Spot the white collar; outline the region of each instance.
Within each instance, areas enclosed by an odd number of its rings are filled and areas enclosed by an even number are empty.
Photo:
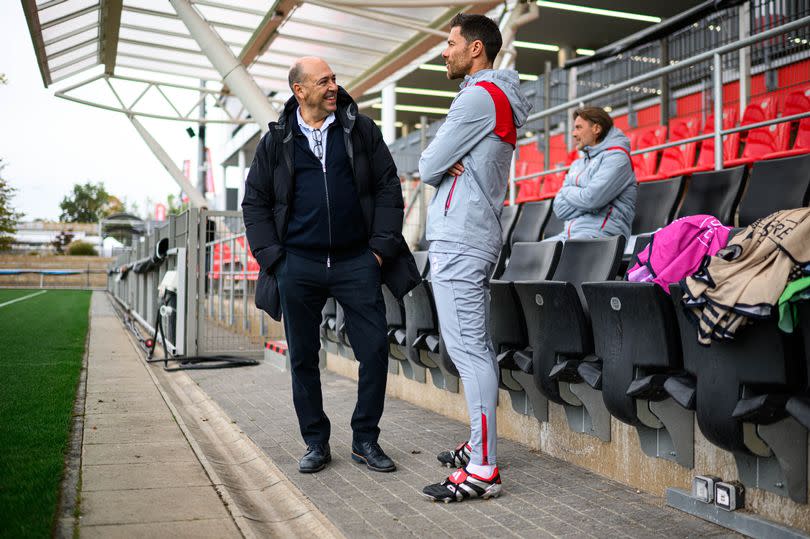
[[[320,128],[315,128],[308,125],[304,120],[301,114],[300,106],[296,109],[297,121],[299,126],[302,130],[308,133],[316,130],[325,131],[335,120],[335,113],[330,113],[326,118]]]

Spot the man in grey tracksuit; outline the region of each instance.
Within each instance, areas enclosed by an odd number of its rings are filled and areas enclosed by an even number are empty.
[[[571,164],[562,187],[554,199],[553,209],[558,218],[565,221],[563,231],[549,240],[563,240],[581,238],[595,238],[619,235],[629,237],[635,213],[637,184],[630,156],[630,143],[628,137],[618,128],[614,126],[611,118],[603,109],[595,107],[584,107],[574,112],[574,126],[573,137],[582,156]]]
[[[500,216],[507,190],[510,165],[514,149],[514,130],[525,122],[532,105],[520,94],[518,73],[512,70],[492,70],[492,62],[501,47],[500,33],[494,22],[481,15],[460,15],[452,21],[448,47],[443,53],[450,79],[464,77],[460,91],[451,105],[446,120],[427,149],[422,153],[419,166],[422,181],[437,188],[427,214],[427,238],[430,242],[429,255],[432,287],[442,336],[449,356],[457,367],[464,386],[471,426],[470,440],[453,451],[438,455],[441,462],[462,467],[443,482],[425,488],[423,493],[434,500],[459,501],[472,497],[494,497],[500,493],[500,478],[496,464],[496,408],[498,389],[498,366],[488,330],[489,306],[489,279],[501,248]],[[509,123],[513,138],[504,137],[503,123]]]

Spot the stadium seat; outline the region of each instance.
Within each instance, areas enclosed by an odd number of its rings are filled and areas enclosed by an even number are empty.
[[[502,209],[500,218],[501,228],[501,238],[503,246],[508,244],[514,227],[519,215],[522,206],[515,205],[513,206],[506,206]]]
[[[521,205],[522,209],[516,219],[509,242],[511,246],[518,242],[536,242],[540,240],[543,228],[551,212],[552,204],[551,198],[534,202],[528,202]]]
[[[322,311],[322,321],[320,327],[320,334],[322,338],[328,338],[328,331],[335,331],[336,323],[335,319],[336,313],[336,300],[332,297],[328,298]]]
[[[683,193],[684,177],[667,179],[639,183],[638,188],[634,219],[632,224],[631,233],[636,234],[653,231],[670,223]]]
[[[622,422],[635,426],[658,428],[657,421],[649,419],[653,413],[644,408],[640,414],[638,400],[660,401],[668,397],[663,385],[672,374],[682,374],[681,346],[672,301],[658,285],[650,283],[615,281],[584,283],[582,287],[590,310],[593,330],[595,355],[602,360],[603,375],[602,392],[605,404],[611,414]]]
[[[663,149],[657,174],[647,175],[637,175],[638,182],[642,182],[673,177],[676,171],[687,169],[694,166],[697,148],[697,142],[692,142],[669,148]],[[673,118],[669,124],[669,141],[672,142],[698,136],[700,119],[696,116],[684,118]]]
[[[810,117],[798,121],[797,131],[795,137],[792,148],[787,150],[771,153],[764,156],[764,159],[769,159],[785,157],[810,153]],[[810,85],[808,87],[791,92],[786,96],[782,116],[789,116],[803,113],[810,112]]]
[[[391,356],[400,361],[407,361],[406,319],[404,305],[396,299],[390,291],[387,286],[383,285],[382,290],[385,304],[388,333],[389,351]],[[427,251],[418,251],[413,253],[417,268],[421,275],[424,275],[428,261]]]
[[[741,137],[745,144],[741,158],[724,159],[724,167],[732,167],[742,165],[749,165],[756,161],[764,158],[766,154],[787,150],[789,133],[789,124],[781,123],[742,132]],[[740,125],[743,126],[776,118],[776,109],[777,97],[768,95],[755,100],[747,106]]]
[[[755,162],[749,174],[748,184],[739,206],[739,214],[738,225],[743,227],[749,225],[758,219],[779,210],[799,207],[807,205],[810,192],[810,154]]]
[[[581,284],[586,281],[601,281],[613,279],[617,272],[624,246],[624,239],[621,235],[616,237],[588,240],[570,240],[565,243],[552,279],[548,281],[516,281],[514,285],[526,320],[529,344],[532,350],[532,371],[536,387],[550,400],[557,403],[577,405],[577,401],[566,395],[566,387],[560,383],[575,383],[583,381],[580,365],[587,363],[601,371],[599,366],[593,364],[593,340],[586,306],[581,295]]]
[[[564,221],[560,220],[553,211],[553,203],[550,212],[542,233],[542,238],[547,239],[558,234],[563,231],[564,225]]]
[[[710,138],[702,141],[700,147],[700,152],[696,166],[668,172],[671,177],[677,176],[688,175],[704,171],[713,170],[715,166],[714,161],[715,157],[714,138]],[[736,158],[739,150],[740,136],[738,133],[723,136],[723,159],[728,160]],[[727,107],[723,109],[723,116],[722,125],[723,129],[728,129],[736,126],[738,114],[737,109],[733,107]],[[712,114],[706,118],[706,122],[703,130],[703,134],[709,134],[714,133],[714,115]]]
[[[697,173],[689,178],[686,192],[680,209],[677,214],[678,217],[700,214],[706,214],[713,215],[724,224],[732,224],[734,214],[740,199],[747,173],[746,167],[741,166],[735,168]]]
[[[438,334],[438,329],[432,297],[427,286],[427,280],[429,273],[429,258],[426,252],[418,252],[414,254],[417,267],[424,280],[402,298],[405,315],[405,340],[404,344],[408,365],[403,365],[403,371],[408,378],[424,382],[424,365],[421,361],[419,351],[413,347],[414,342],[422,335],[428,333]]]
[[[757,436],[745,428],[743,424],[765,425],[773,423],[787,416],[785,405],[788,397],[800,391],[806,379],[801,343],[797,336],[783,333],[778,329],[776,318],[757,320],[739,331],[734,340],[712,343],[709,347],[698,344],[696,326],[688,319],[681,305],[682,292],[676,284],[671,287],[680,334],[684,368],[696,379],[696,416],[701,432],[712,443],[725,450],[746,455],[768,456],[769,450]]]
[[[666,143],[667,131],[667,126],[652,126],[638,131],[636,142],[636,149],[640,150],[660,145]],[[643,177],[655,175],[658,161],[659,151],[655,151],[632,155],[632,159],[634,171],[637,177],[643,176]]]
[[[805,358],[805,370],[807,378],[805,381],[805,386],[803,390],[790,398],[786,405],[786,411],[803,426],[810,431],[810,301],[803,301],[797,305],[799,320],[799,325],[804,344]]]
[[[508,265],[500,278],[492,280],[490,284],[491,297],[490,308],[490,329],[492,341],[501,366],[505,368],[514,369],[513,356],[516,351],[524,350],[528,347],[526,324],[521,311],[519,301],[513,287],[513,281],[540,281],[548,279],[553,272],[558,262],[562,246],[562,242],[547,242],[529,243],[519,242],[514,244]],[[529,369],[528,365],[524,365],[524,371]]]

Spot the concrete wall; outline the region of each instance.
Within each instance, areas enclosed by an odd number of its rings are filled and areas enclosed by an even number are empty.
[[[733,455],[706,441],[695,422],[695,469],[687,469],[669,460],[649,457],[641,450],[636,429],[611,417],[611,442],[604,442],[592,436],[573,432],[568,425],[563,407],[549,402],[549,421],[541,423],[534,418],[517,413],[512,409],[509,392],[501,390],[499,395],[498,420],[498,436],[521,442],[531,448],[582,467],[600,475],[663,498],[667,487],[689,489],[694,475],[716,475],[727,481],[739,478]],[[462,388],[458,394],[436,388],[429,380],[423,384],[408,379],[401,374],[389,374],[387,391],[389,395],[466,423],[468,419]],[[746,488],[746,509],[768,519],[810,533],[810,505],[798,504],[787,498],[760,489]],[[327,369],[357,380],[357,362],[337,354],[327,353]]]

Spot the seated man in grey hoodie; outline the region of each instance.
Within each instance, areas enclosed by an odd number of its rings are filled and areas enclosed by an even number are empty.
[[[568,171],[562,187],[554,199],[553,208],[558,218],[565,221],[564,231],[548,240],[563,240],[581,238],[595,238],[619,235],[629,237],[635,212],[637,184],[630,155],[630,145],[628,137],[618,128],[614,126],[611,118],[603,109],[596,107],[584,107],[575,111],[573,115],[574,120],[573,137],[582,157],[573,162]]]
[[[531,105],[520,93],[518,72],[511,70],[493,70],[493,62],[503,43],[497,24],[485,16],[460,14],[451,21],[448,45],[442,55],[446,62],[448,79],[463,79],[461,89],[451,105],[447,118],[429,147],[422,153],[419,166],[422,181],[437,188],[427,214],[427,234],[432,287],[442,335],[449,356],[459,372],[463,384],[471,426],[469,441],[461,443],[455,450],[438,454],[439,461],[459,469],[444,481],[425,487],[422,493],[434,500],[455,502],[477,497],[488,498],[500,495],[501,481],[496,462],[496,407],[498,395],[498,365],[488,332],[489,280],[501,248],[500,216],[507,190],[510,165],[516,141],[516,128],[525,122]]]

